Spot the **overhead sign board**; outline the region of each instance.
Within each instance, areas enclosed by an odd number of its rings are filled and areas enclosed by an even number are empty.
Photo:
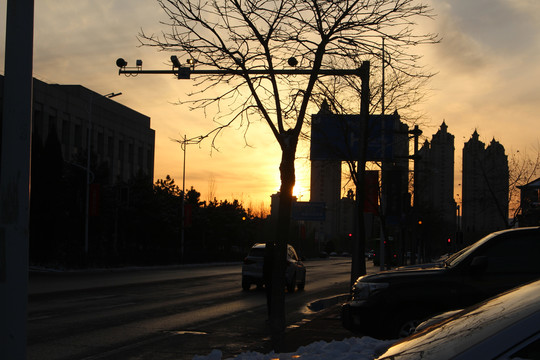
[[[318,114],[312,116],[311,141],[311,160],[331,160],[354,161],[358,160],[359,156],[360,147],[365,137],[362,133],[361,120],[360,115]],[[399,117],[396,113],[395,115],[370,115],[368,123],[367,146],[366,161],[377,161],[393,158],[393,151],[394,135],[399,123]]]
[[[292,208],[292,217],[294,220],[317,221],[324,221],[325,219],[326,204],[323,202],[294,202]]]

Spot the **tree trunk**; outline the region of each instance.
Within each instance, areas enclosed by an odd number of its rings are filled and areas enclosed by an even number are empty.
[[[280,197],[278,218],[276,238],[274,250],[274,262],[272,278],[271,311],[270,316],[271,336],[274,351],[279,352],[283,344],[285,327],[285,296],[284,292],[285,286],[285,276],[287,253],[287,248],[291,218],[292,198],[293,188],[295,184],[295,171],[294,164],[296,148],[296,143],[293,136],[289,136],[283,143],[282,148],[282,157],[280,167],[281,180]]]

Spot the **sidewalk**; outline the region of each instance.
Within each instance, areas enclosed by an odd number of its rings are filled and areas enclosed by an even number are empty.
[[[332,304],[316,313],[311,320],[290,326],[286,329],[284,346],[282,352],[286,353],[291,352],[295,352],[299,347],[308,345],[315,342],[321,341],[330,342],[334,340],[339,341],[353,337],[361,337],[362,334],[345,329],[342,325],[340,305],[346,301],[346,295],[338,297]],[[367,274],[373,274],[381,271],[380,269],[369,262],[367,269]]]
[[[287,327],[285,334],[285,343],[282,352],[286,353],[291,352],[295,352],[299,347],[308,345],[315,342],[322,341],[330,342],[334,340],[339,341],[348,338],[361,336],[361,334],[351,332],[342,326],[340,311],[341,302],[321,311],[311,320],[300,324]]]

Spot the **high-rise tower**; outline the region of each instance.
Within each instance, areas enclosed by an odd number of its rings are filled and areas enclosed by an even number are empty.
[[[503,146],[493,139],[486,149],[484,143],[480,141],[476,130],[469,141],[464,145],[463,152],[462,196],[463,204],[463,228],[464,234],[469,241],[474,241],[487,233],[506,228],[508,221],[508,192],[509,174],[507,157]]]
[[[429,231],[430,242],[429,247],[435,252],[445,251],[444,247],[447,240],[455,238],[456,228],[456,204],[454,200],[454,135],[448,132],[448,127],[444,121],[437,133],[432,136],[431,145],[427,139],[419,151],[419,157],[415,179],[415,187],[414,202],[417,215],[424,222],[425,231]]]

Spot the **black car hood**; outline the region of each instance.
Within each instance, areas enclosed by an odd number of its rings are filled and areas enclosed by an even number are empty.
[[[419,264],[399,267],[393,270],[404,271],[408,270],[429,269],[442,268],[445,266],[443,262],[435,262],[431,263]]]
[[[379,273],[368,275],[361,277],[360,281],[365,282],[381,282],[389,280],[394,278],[398,278],[412,276],[416,277],[433,276],[437,276],[447,271],[447,268],[443,267],[440,263],[435,263],[431,264],[426,264],[415,266],[408,266],[397,268],[393,270],[384,271]]]

